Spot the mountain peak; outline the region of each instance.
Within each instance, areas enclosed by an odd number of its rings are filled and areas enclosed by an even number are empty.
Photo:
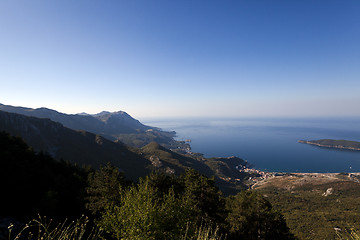
[[[98,117],[96,116],[101,116],[111,114],[111,112],[107,111],[102,111],[99,113],[94,114],[91,116]]]
[[[71,114],[71,115],[58,112],[55,110],[49,109],[44,107],[35,109],[9,106],[5,105],[0,105],[0,110],[10,112],[41,118],[48,118],[53,121],[58,122],[69,128],[76,130],[84,130],[90,132],[101,134],[109,139],[114,140],[118,138],[121,134],[138,133],[141,131],[145,131],[152,128],[151,127],[144,125],[137,120],[131,117],[130,115],[123,111],[111,112],[107,111],[103,111],[94,115],[85,113],[79,114]]]

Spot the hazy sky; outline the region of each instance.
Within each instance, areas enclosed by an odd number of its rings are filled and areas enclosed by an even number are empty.
[[[337,1],[325,0],[244,1],[152,0],[93,0],[82,1],[78,0],[1,0],[0,5],[0,103],[28,107],[46,107],[67,113],[110,111],[124,110],[136,118],[150,117],[223,116],[229,117],[256,116],[334,116],[360,115],[360,1],[342,0]]]

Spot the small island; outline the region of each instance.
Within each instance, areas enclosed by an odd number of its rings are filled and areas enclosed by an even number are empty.
[[[314,140],[308,141],[304,140],[300,140],[297,142],[301,143],[313,145],[321,147],[334,148],[348,150],[360,151],[360,142],[355,141],[343,140],[323,139],[319,139],[321,140]]]

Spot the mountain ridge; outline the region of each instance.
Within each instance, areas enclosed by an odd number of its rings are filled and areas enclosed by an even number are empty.
[[[85,113],[77,114],[67,114],[43,107],[35,109],[22,107],[16,107],[8,105],[0,104],[0,110],[39,118],[47,118],[60,123],[66,127],[76,130],[83,130],[97,134],[99,134],[112,141],[119,140],[126,143],[127,145],[135,147],[141,147],[153,141],[156,141],[164,144],[173,145],[178,145],[173,138],[175,136],[175,132],[169,132],[163,131],[159,128],[148,126],[143,124],[129,115],[129,114],[123,111],[111,112],[105,111],[95,114],[89,114]],[[137,139],[143,139],[140,141]]]
[[[47,152],[57,160],[63,159],[79,165],[90,165],[95,168],[97,168],[109,162],[125,172],[125,175],[131,179],[136,179],[149,173],[150,161],[133,152],[125,145],[119,141],[115,142],[109,140],[98,134],[91,133],[83,130],[77,131],[64,127],[61,123],[55,122],[49,119],[44,119],[22,115],[20,114],[0,111],[0,131],[8,132],[12,135],[21,137],[32,147],[37,151],[42,151]]]
[[[146,175],[153,170],[165,171],[170,174],[179,174],[188,168],[192,168],[207,176],[215,176],[219,187],[228,192],[234,192],[234,190],[246,187],[241,181],[251,174],[241,172],[237,170],[250,165],[240,158],[204,158],[202,154],[193,153],[189,154],[184,149],[190,149],[190,144],[174,140],[175,132],[162,131],[158,128],[144,125],[126,113],[121,111],[113,113],[104,111],[96,115],[99,119],[90,115],[69,115],[45,108],[34,109],[8,106],[0,103],[0,131],[5,131],[13,135],[22,137],[29,145],[38,151],[43,151],[47,152],[58,160],[63,159],[81,165],[90,165],[96,168],[109,162],[125,172],[126,177],[134,180]],[[136,125],[140,124],[147,130],[131,129],[136,133],[111,134],[120,129],[122,115]],[[101,132],[96,126],[104,127],[108,122],[110,127]],[[77,129],[71,128],[69,123],[76,125]],[[40,117],[28,115],[36,115]],[[95,127],[95,131],[91,131]]]

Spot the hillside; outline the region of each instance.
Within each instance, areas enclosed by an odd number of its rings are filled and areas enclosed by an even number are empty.
[[[248,187],[243,183],[245,178],[249,178],[251,174],[238,171],[243,167],[249,167],[248,163],[240,158],[235,157],[219,158],[193,158],[188,155],[182,155],[167,149],[157,143],[153,142],[138,150],[140,154],[151,161],[153,169],[163,169],[167,172],[176,174],[183,173],[185,169],[192,168],[201,173],[209,177],[213,176],[215,177],[215,181],[225,195],[235,194],[240,190]]]
[[[9,239],[3,228],[7,229],[3,222],[7,220],[6,216],[16,217],[17,220],[27,220],[39,214],[49,217],[57,217],[58,219],[81,216],[85,211],[84,190],[87,184],[88,169],[83,169],[61,161],[56,161],[48,155],[40,153],[36,153],[20,138],[11,136],[7,133],[0,131],[0,186],[4,195],[0,207],[0,239]]]
[[[20,136],[31,146],[38,151],[43,151],[47,152],[56,159],[63,159],[79,165],[90,165],[95,168],[104,165],[108,162],[121,169],[125,172],[125,175],[131,179],[135,179],[148,173],[151,171],[147,168],[150,164],[150,161],[133,152],[125,145],[120,142],[113,142],[106,139],[99,135],[84,131],[75,131],[65,127],[61,124],[48,119],[44,119],[0,111],[0,131],[5,131],[16,136]]]
[[[341,229],[342,234],[346,234],[346,230],[353,228],[359,230],[358,224],[360,221],[359,210],[360,212],[360,191],[359,174],[333,173],[290,173],[282,176],[278,176],[264,180],[252,186],[255,190],[261,192],[270,201],[272,205],[284,215],[291,231],[301,239],[337,239],[336,233],[336,229]]]
[[[121,111],[115,112],[110,112],[104,111],[100,113],[92,115],[84,113],[78,114],[64,114],[51,109],[43,108],[34,109],[21,107],[17,107],[0,104],[0,110],[13,113],[40,118],[46,118],[59,123],[68,128],[76,130],[82,130],[102,135],[104,137],[110,140],[119,140],[130,146],[137,147],[141,147],[153,141],[155,141],[169,148],[186,147],[185,143],[178,142],[173,139],[175,132],[167,132],[155,127],[146,126],[135,119],[125,112]]]
[[[87,165],[97,168],[109,162],[123,171],[127,178],[134,180],[146,175],[153,170],[158,170],[170,173],[181,174],[188,168],[192,168],[209,177],[216,176],[216,181],[226,194],[232,193],[238,189],[246,187],[242,183],[243,178],[250,176],[248,174],[240,173],[237,167],[246,165],[242,159],[233,157],[229,158],[218,158],[214,159],[198,158],[197,159],[177,153],[166,148],[155,142],[152,142],[145,146],[139,149],[128,147],[120,141],[113,142],[99,135],[84,131],[75,131],[49,119],[36,118],[18,114],[0,111],[0,131],[5,131],[13,135],[22,137],[27,143],[37,151],[42,151],[47,152],[53,157],[58,160],[63,159],[75,163],[80,166]]]

